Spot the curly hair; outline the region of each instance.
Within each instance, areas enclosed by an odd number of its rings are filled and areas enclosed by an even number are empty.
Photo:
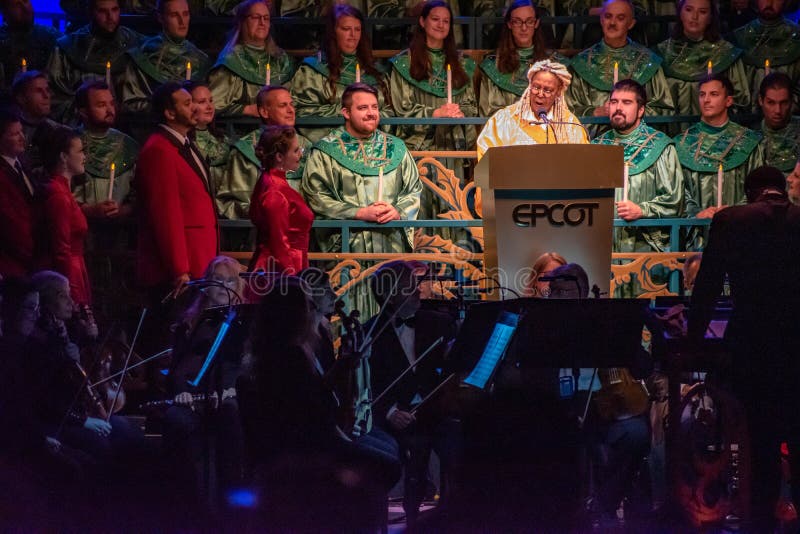
[[[275,166],[277,155],[284,154],[288,151],[292,141],[297,135],[294,128],[290,126],[269,125],[264,130],[259,140],[255,149],[256,157],[260,160],[263,170],[270,170]]]

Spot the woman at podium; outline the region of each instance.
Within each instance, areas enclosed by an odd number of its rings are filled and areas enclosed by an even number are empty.
[[[549,60],[543,60],[533,64],[527,74],[529,84],[519,101],[498,111],[487,122],[477,141],[478,159],[490,148],[497,146],[546,144],[587,144],[589,140],[585,129],[574,114],[568,109],[564,99],[564,95],[571,82],[572,77],[563,64]]]

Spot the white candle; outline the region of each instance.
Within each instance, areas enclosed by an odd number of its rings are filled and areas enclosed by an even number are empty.
[[[616,84],[619,80],[619,66],[618,62],[614,62],[613,71],[613,84]]]
[[[624,162],[623,169],[623,202],[628,201],[629,183],[629,166],[628,162]]]
[[[111,62],[107,61],[106,65],[105,78],[105,82],[108,87],[111,88]]]
[[[27,73],[27,62],[25,58],[22,58],[21,63],[21,72],[25,73],[26,71]]]
[[[382,201],[383,199],[383,166],[381,166],[380,168],[379,166],[378,184],[377,201]]]
[[[270,63],[267,63],[266,68],[265,86],[270,86],[271,82],[271,67]]]
[[[113,198],[113,194],[115,179],[115,163],[112,162],[110,168],[109,184],[107,200],[112,202]]]
[[[191,62],[187,62],[186,67],[186,81],[190,81],[192,77],[192,73]]]
[[[769,75],[770,73],[770,60],[766,58],[764,67],[765,73],[765,75]]]
[[[357,62],[356,64],[355,71],[355,83],[360,83],[361,81],[361,71],[360,66]]]
[[[718,168],[717,177],[717,199],[716,204],[718,208],[722,206],[723,176],[723,166],[721,163]]]
[[[712,61],[709,60],[707,64],[707,76],[710,77],[712,76],[713,72],[713,65]]]
[[[447,70],[446,68],[447,78],[447,103],[452,105],[452,73],[450,64],[447,64]]]

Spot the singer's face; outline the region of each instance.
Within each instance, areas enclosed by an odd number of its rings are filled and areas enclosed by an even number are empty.
[[[553,106],[562,86],[561,82],[555,74],[544,71],[540,71],[535,74],[532,79],[530,85],[530,100],[531,108],[535,111],[541,109],[549,112]]]
[[[356,137],[361,138],[371,135],[375,132],[379,124],[380,112],[377,98],[372,94],[365,91],[359,91],[352,94],[352,102],[349,107],[343,108],[342,112],[346,122],[346,128],[348,132]]]
[[[346,54],[353,54],[355,53],[362,35],[362,29],[360,21],[356,17],[344,16],[337,20],[335,30],[336,42],[341,51]]]
[[[627,133],[638,125],[644,113],[644,106],[639,105],[636,98],[636,93],[629,91],[618,91],[613,91],[609,99],[609,117],[612,127],[616,130],[623,133]]]

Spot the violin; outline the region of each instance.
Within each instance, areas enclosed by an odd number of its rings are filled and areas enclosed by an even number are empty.
[[[83,372],[84,376],[88,376],[91,380],[86,384],[101,382],[97,387],[89,387],[97,398],[92,400],[93,405],[102,404],[102,415],[97,415],[98,418],[107,419],[110,415],[115,414],[124,408],[126,401],[125,391],[118,380],[107,380],[112,374],[112,366],[119,365],[119,357],[124,361],[125,353],[119,353],[119,342],[110,339],[108,335],[101,343],[96,341],[83,349],[81,356],[84,365],[90,369],[90,374]],[[84,305],[78,311],[87,326],[87,330],[97,330],[97,326],[90,306]]]

